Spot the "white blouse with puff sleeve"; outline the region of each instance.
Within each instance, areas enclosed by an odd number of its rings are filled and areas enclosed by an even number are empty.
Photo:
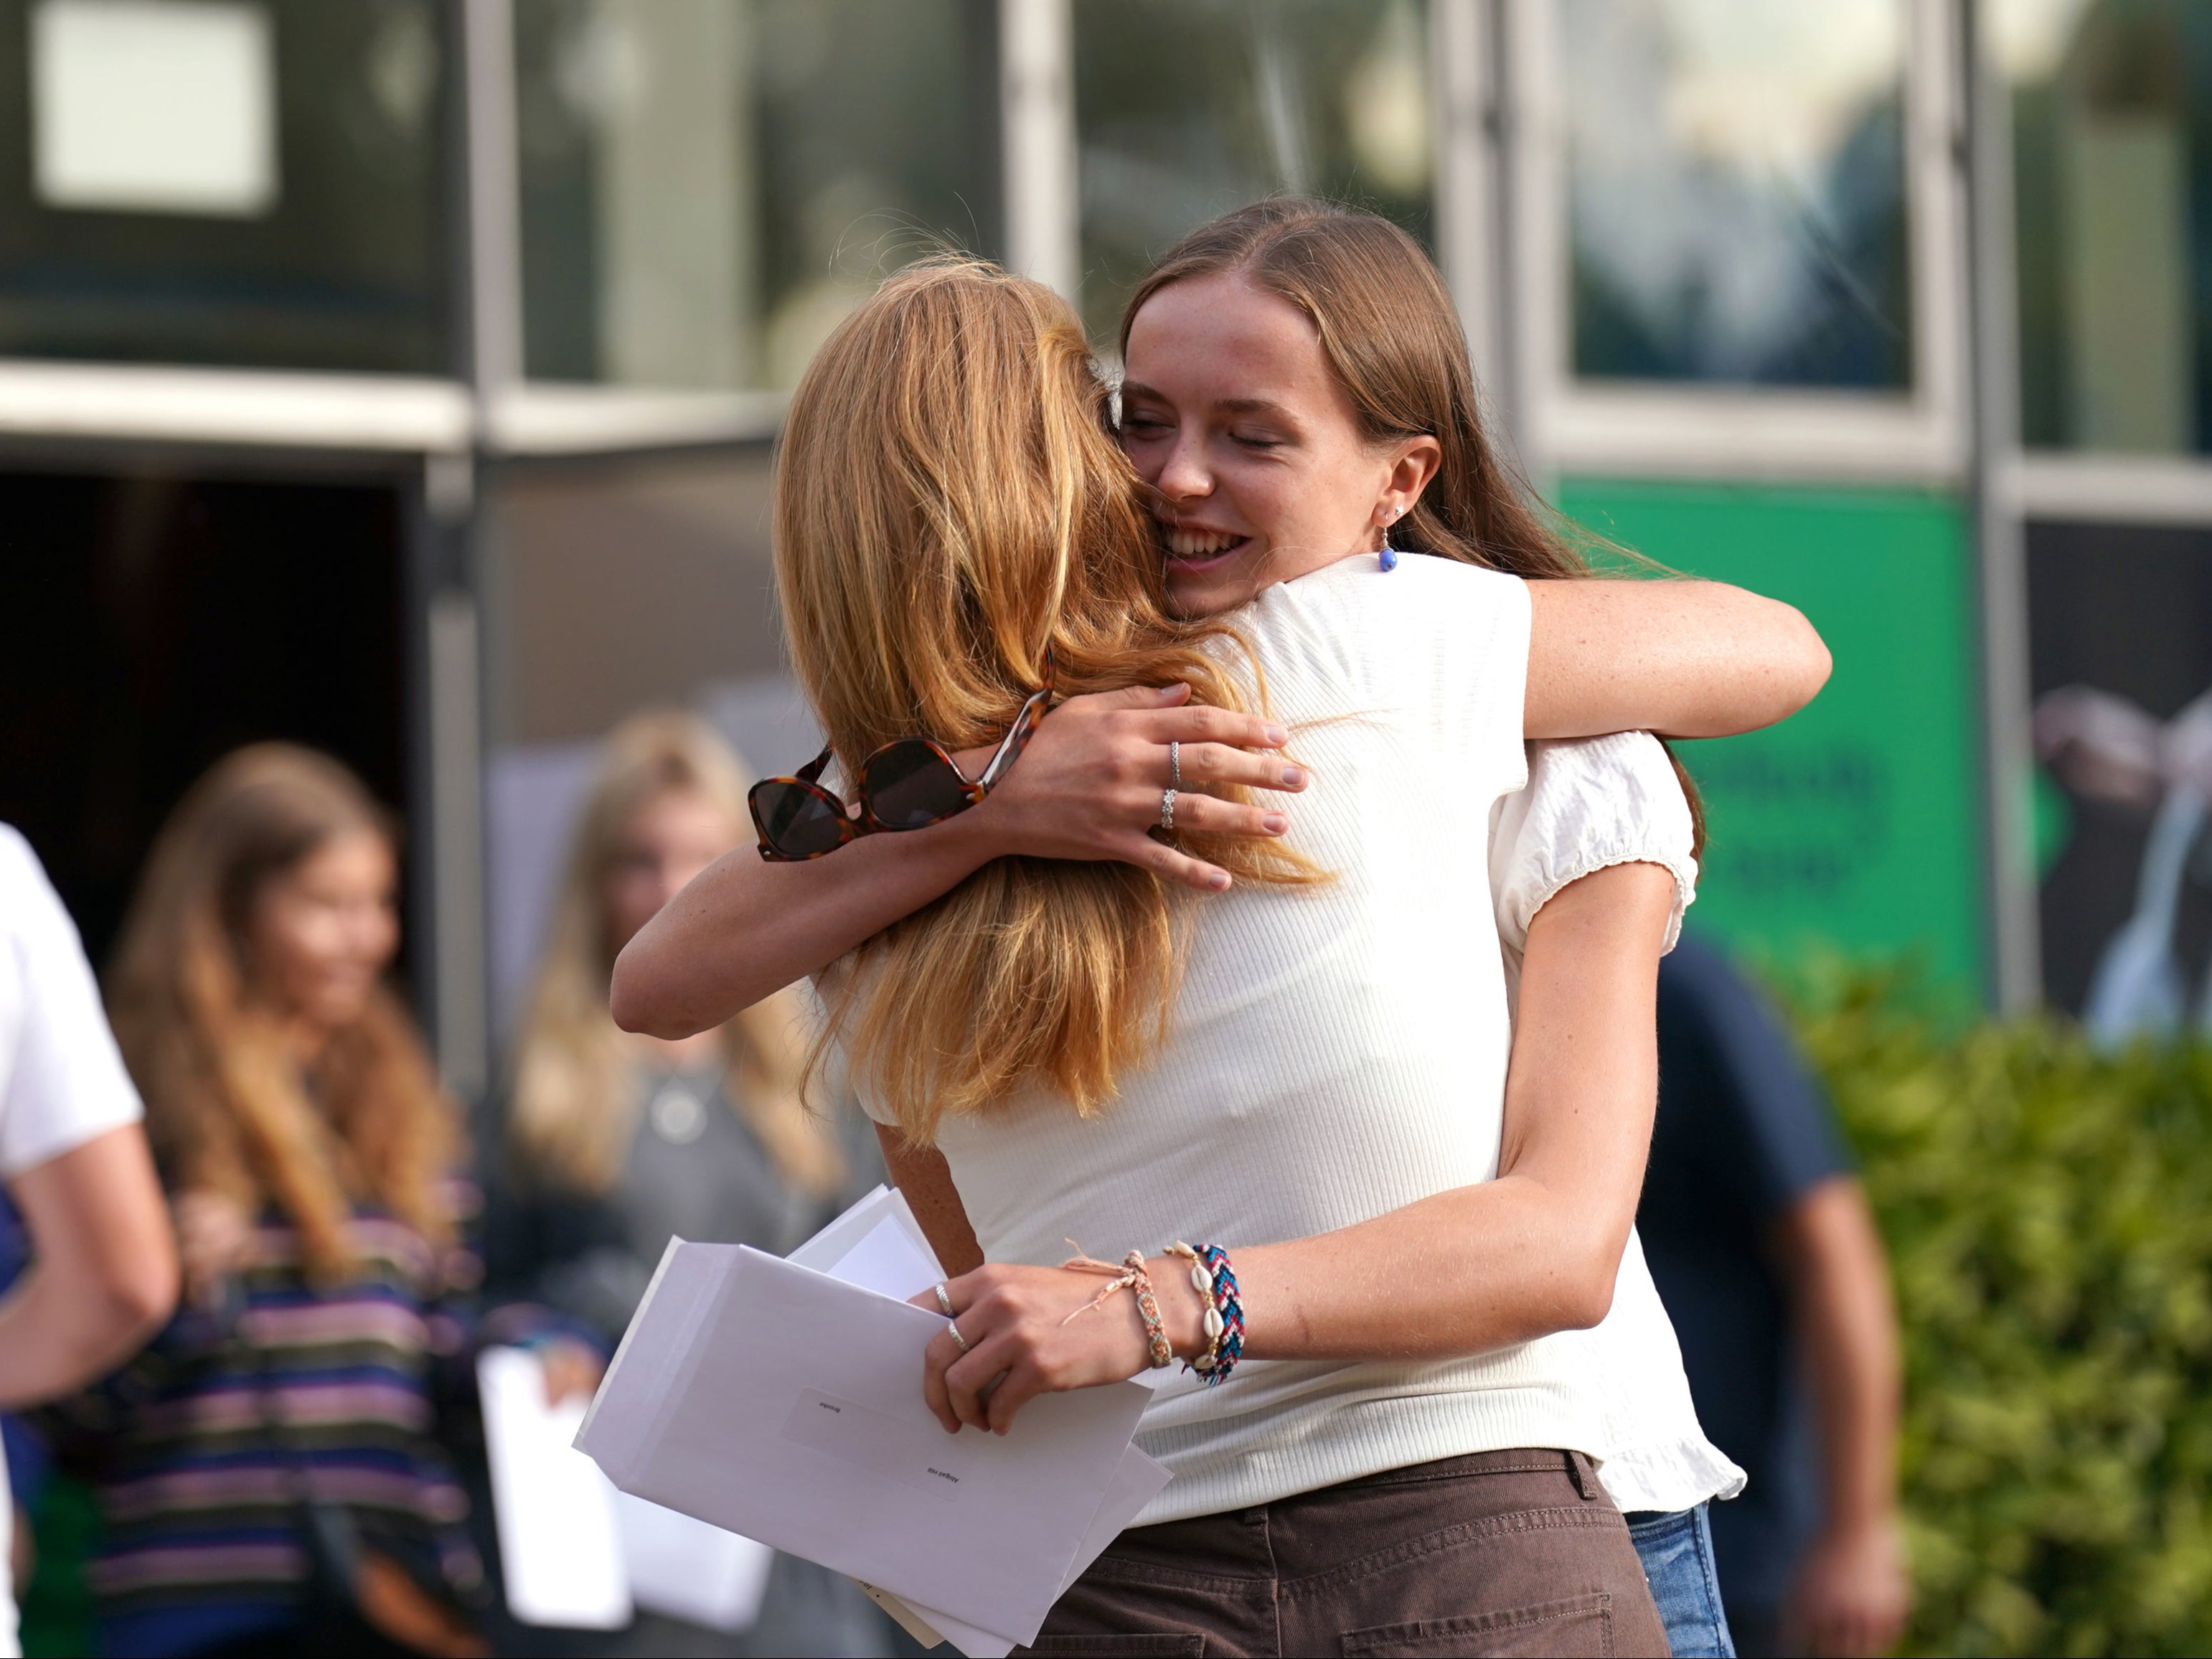
[[[1576,879],[1620,863],[1651,861],[1673,874],[1676,895],[1662,949],[1672,950],[1698,880],[1690,809],[1665,750],[1649,733],[1636,732],[1569,742],[1528,744],[1529,784],[1498,804],[1491,842],[1491,871],[1510,1001],[1515,1003],[1529,923],[1546,901]],[[1691,1398],[1677,1340],[1632,1228],[1608,1315],[1595,1328],[1553,1339],[1581,1350],[1576,1370],[1597,1395],[1607,1446],[1599,1461],[1600,1479],[1622,1512],[1680,1511],[1709,1499],[1734,1498],[1745,1486],[1745,1474],[1704,1436]]]

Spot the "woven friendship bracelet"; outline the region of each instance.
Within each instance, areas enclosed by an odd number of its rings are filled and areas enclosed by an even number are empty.
[[[1173,1363],[1173,1350],[1165,1333],[1155,1291],[1141,1250],[1130,1249],[1119,1267],[1087,1257],[1070,1241],[1079,1255],[1063,1263],[1063,1269],[1109,1274],[1112,1279],[1089,1302],[1063,1319],[1063,1326],[1085,1313],[1094,1310],[1120,1290],[1133,1290],[1138,1310],[1146,1334],[1149,1368],[1163,1369]]]
[[[1227,1252],[1212,1245],[1194,1247],[1180,1241],[1170,1246],[1168,1253],[1188,1261],[1191,1284],[1205,1303],[1204,1326],[1208,1348],[1186,1365],[1212,1387],[1226,1380],[1241,1358],[1244,1326],[1240,1292]]]

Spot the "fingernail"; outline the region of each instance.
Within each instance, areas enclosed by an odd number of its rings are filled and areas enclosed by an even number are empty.
[[[1281,775],[1281,781],[1285,787],[1292,788],[1302,788],[1307,781],[1307,775],[1304,769],[1293,766],[1284,768]]]
[[[1272,724],[1266,727],[1265,735],[1269,745],[1279,746],[1287,742],[1289,734],[1284,726]]]
[[[1282,814],[1271,812],[1263,816],[1262,827],[1270,834],[1280,835],[1287,829],[1287,817]]]
[[[1217,871],[1208,879],[1208,884],[1215,891],[1224,890],[1231,885],[1231,878],[1227,872]]]

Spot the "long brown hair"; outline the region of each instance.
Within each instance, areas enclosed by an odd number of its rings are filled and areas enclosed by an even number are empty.
[[[1378,446],[1419,434],[1434,437],[1443,451],[1438,470],[1407,518],[1391,532],[1403,549],[1540,580],[1617,574],[1595,569],[1484,429],[1478,388],[1462,328],[1443,279],[1423,250],[1403,229],[1380,216],[1312,198],[1279,197],[1245,205],[1201,226],[1170,249],[1135,289],[1122,315],[1119,343],[1125,361],[1134,318],[1152,295],[1176,283],[1232,273],[1300,310],[1316,328],[1325,360],[1353,405],[1364,439]],[[1697,853],[1702,856],[1705,830],[1700,793],[1670,747],[1668,755],[1690,803]],[[1587,537],[1616,556],[1608,564],[1660,571],[1662,566]]]
[[[392,841],[387,817],[352,773],[328,757],[283,744],[263,744],[234,752],[204,775],[174,811],[156,840],[123,930],[109,978],[108,1005],[118,1040],[146,1104],[149,1132],[172,1189],[210,1189],[257,1214],[272,1201],[297,1228],[307,1271],[323,1279],[342,1273],[355,1256],[346,1233],[354,1203],[375,1201],[438,1246],[451,1242],[453,1223],[443,1188],[463,1151],[458,1114],[440,1085],[410,1018],[387,986],[377,986],[358,1020],[333,1033],[303,1077],[278,1012],[257,997],[246,941],[248,917],[264,888],[337,836],[367,831]]]
[[[702,798],[728,817],[734,835],[745,822],[745,777],[738,758],[702,720],[678,710],[635,714],[606,738],[597,778],[582,806],[517,1055],[507,1139],[525,1176],[586,1194],[604,1191],[617,1179],[636,1124],[635,1041],[617,1030],[608,1010],[608,988],[616,951],[607,929],[605,892],[628,825],[644,805],[665,794],[687,792]],[[740,1013],[721,1028],[732,1102],[787,1182],[817,1197],[840,1186],[846,1173],[836,1147],[802,1103],[803,1017],[796,994],[785,992]]]
[[[1220,623],[1177,621],[1167,611],[1160,555],[1139,483],[1109,428],[1109,399],[1073,311],[1049,289],[975,259],[944,256],[906,268],[843,323],[816,356],[795,392],[778,459],[774,526],[779,589],[795,669],[847,772],[879,744],[921,732],[957,749],[995,743],[1044,673],[1048,647],[1063,695],[1184,680],[1201,702],[1242,708],[1253,696],[1232,668],[1235,636]],[[1036,1083],[1089,1115],[1111,1097],[1115,1078],[1160,1041],[1176,987],[1176,899],[1156,876],[1129,865],[1006,858],[993,861],[943,898],[874,937],[826,981],[830,1019],[857,1083],[889,1108],[911,1140],[929,1141],[942,1115],[982,1111]],[[1311,866],[1273,846],[1181,836],[1242,880],[1292,884],[1317,878]]]

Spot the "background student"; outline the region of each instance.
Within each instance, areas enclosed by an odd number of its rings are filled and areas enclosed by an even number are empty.
[[[690,1037],[669,1042],[620,1031],[608,1012],[608,984],[616,953],[692,877],[749,837],[741,763],[706,724],[680,711],[638,714],[607,737],[599,775],[582,808],[516,1058],[514,1092],[491,1189],[488,1257],[493,1294],[544,1305],[580,1323],[611,1350],[620,1340],[672,1237],[788,1253],[882,1175],[880,1160],[857,1112],[845,1116],[866,1142],[841,1149],[826,1118],[809,1113],[799,1095],[803,1045],[796,994],[780,995]],[[876,1653],[888,1651],[892,1626],[848,1580],[805,1561],[779,1557],[757,1624],[739,1638],[647,1613],[616,1644],[635,1652]]]
[[[1910,1593],[1897,1512],[1898,1338],[1883,1249],[1826,1104],[1775,1018],[1717,951],[1686,933],[1659,970],[1660,1106],[1638,1223],[1653,1275],[1676,1328],[1698,1417],[1711,1439],[1749,1474],[1744,1495],[1712,1509],[1710,1522],[1726,1613],[1740,1653],[1848,1655],[1887,1652],[1904,1627]]]
[[[81,1388],[130,1353],[167,1316],[176,1296],[176,1263],[167,1218],[140,1123],[141,1107],[101,1012],[97,989],[74,926],[28,845],[13,828],[0,823],[0,1175],[27,1237],[30,1260],[0,1300],[0,1412],[18,1410]],[[11,1522],[21,1522],[12,1499],[0,1504],[0,1656],[16,1653],[15,1607],[10,1587]],[[5,1497],[5,1464],[0,1462],[0,1497]]]
[[[188,1302],[142,1359],[74,1411],[94,1472],[106,1534],[88,1571],[103,1648],[137,1655],[283,1651],[485,1653],[469,1607],[482,1601],[482,1562],[465,1528],[469,1506],[439,1440],[467,1377],[464,1299],[479,1269],[460,1241],[473,1190],[457,1179],[465,1148],[458,1110],[439,1085],[416,1030],[385,978],[398,945],[394,836],[387,816],[351,773],[325,756],[269,744],[234,752],[195,784],[158,837],[118,945],[110,1005],[175,1209]]]

